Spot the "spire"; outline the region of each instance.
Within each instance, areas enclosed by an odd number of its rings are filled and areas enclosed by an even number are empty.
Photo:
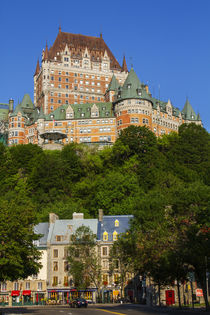
[[[200,113],[198,113],[197,118],[198,121],[201,121]]]
[[[102,33],[101,31],[100,36],[101,40],[103,38]]]
[[[49,56],[47,43],[46,41],[46,46],[44,54],[44,60],[48,60],[49,58]]]
[[[34,75],[34,76],[38,74],[40,70],[39,59],[38,59],[35,72]]]
[[[117,91],[117,90],[120,85],[114,74],[113,74],[112,78],[107,89],[107,93],[109,91]]]
[[[184,118],[187,120],[189,120],[193,121],[197,119],[197,116],[194,111],[190,103],[189,102],[188,98],[187,98],[183,109],[182,112],[184,114]]]
[[[125,58],[125,54],[123,58],[122,71],[124,72],[128,72],[127,66]]]
[[[59,25],[59,33],[61,33],[61,25]]]

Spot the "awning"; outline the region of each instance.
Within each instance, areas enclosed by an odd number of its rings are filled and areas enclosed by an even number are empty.
[[[11,292],[11,296],[19,296],[20,294],[20,290],[14,290]]]
[[[31,294],[31,290],[23,290],[22,295],[24,295],[27,296],[25,295],[30,296]]]

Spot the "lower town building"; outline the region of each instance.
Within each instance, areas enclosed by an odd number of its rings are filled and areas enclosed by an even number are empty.
[[[157,285],[149,278],[134,272],[132,268],[131,269],[123,270],[120,260],[110,255],[112,246],[119,236],[127,231],[132,217],[131,215],[119,215],[109,216],[103,215],[103,211],[99,209],[99,215],[98,219],[84,219],[84,213],[73,213],[72,219],[66,220],[60,220],[56,214],[52,213],[49,216],[49,222],[40,223],[35,226],[35,233],[43,235],[35,244],[42,253],[41,260],[42,267],[37,275],[34,275],[24,280],[18,280],[14,282],[7,281],[0,283],[0,305],[11,305],[50,304],[65,304],[75,297],[82,296],[92,303],[96,302],[97,298],[102,302],[106,303],[118,301],[123,297],[132,302],[146,303],[149,305],[157,305],[159,302]],[[96,251],[101,267],[101,279],[99,287],[96,288],[93,284],[82,290],[77,289],[74,285],[68,263],[68,248],[71,243],[70,237],[77,229],[83,225],[89,227],[96,236]],[[191,282],[186,282],[180,285],[182,304],[188,304],[192,302],[192,295],[195,301],[203,301],[202,291],[197,285],[193,278]],[[175,285],[161,289],[161,303],[170,305],[178,302],[176,282]]]
[[[0,283],[0,305],[7,305],[9,304],[14,306],[19,305],[44,304],[46,300],[47,294],[47,243],[48,227],[48,223],[40,223],[35,226],[35,233],[43,235],[36,243],[37,248],[41,251],[41,258],[40,263],[41,261],[42,267],[37,275],[33,275],[23,280],[18,280],[14,282],[7,281],[3,283]]]

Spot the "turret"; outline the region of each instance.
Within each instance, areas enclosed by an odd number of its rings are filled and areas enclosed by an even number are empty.
[[[14,101],[15,100],[11,99],[9,101],[9,111],[10,113],[13,112],[14,106]]]
[[[108,102],[113,102],[114,100],[114,95],[115,95],[117,91],[120,86],[120,85],[114,74],[113,74],[112,78],[107,89],[105,93],[105,100]]]
[[[44,61],[47,61],[49,59],[49,55],[47,43],[46,41],[46,45],[44,55],[44,59],[43,57]]]
[[[128,73],[128,70],[125,58],[125,55],[123,58],[122,71]]]
[[[34,75],[35,76],[39,74],[40,70],[39,59],[38,59],[35,72]]]

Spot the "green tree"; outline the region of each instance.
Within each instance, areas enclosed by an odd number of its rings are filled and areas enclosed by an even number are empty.
[[[73,278],[74,285],[78,289],[87,289],[92,283],[98,290],[101,282],[101,267],[98,256],[97,252],[96,241],[96,235],[94,235],[92,231],[89,227],[83,225],[83,226],[79,227],[71,237],[71,244],[68,251],[68,258],[70,270],[70,274]]]
[[[165,151],[167,158],[167,162],[169,168],[170,166],[171,171],[176,173],[183,181],[187,181],[191,182],[195,181],[199,179],[204,181],[208,186],[210,183],[209,179],[210,177],[210,135],[202,126],[193,123],[189,124],[184,124],[180,126],[179,131],[177,136],[168,136],[169,143],[167,146],[167,152]]]
[[[35,214],[34,207],[27,198],[24,198],[24,194],[20,183],[19,197],[8,200],[0,199],[0,214],[1,218],[0,225],[0,281],[10,280],[13,281],[19,279],[26,278],[32,274],[36,274],[41,266],[39,262],[40,257],[40,253],[34,245],[34,241],[38,239],[39,236],[34,234],[33,228],[35,220]]]
[[[124,235],[119,236],[118,240],[114,242],[113,246],[111,248],[110,255],[109,268],[111,273],[119,272],[120,274],[119,283],[121,287],[121,297],[123,297],[126,283],[126,277],[128,273],[133,274],[135,270],[134,269],[134,263],[132,257],[129,256],[127,250],[127,245],[128,245],[127,241],[126,234],[123,236]]]
[[[209,220],[210,214],[210,187],[198,182],[186,186],[181,189],[173,189],[173,201],[171,206],[173,217],[177,219],[175,220],[178,232],[177,247],[177,255],[183,258],[185,263],[188,267],[188,271],[194,271],[196,278],[201,285],[203,292],[206,305],[206,309],[209,309],[208,296],[207,298],[206,274],[207,270],[210,270],[210,262],[208,258],[210,257],[210,224]]]

